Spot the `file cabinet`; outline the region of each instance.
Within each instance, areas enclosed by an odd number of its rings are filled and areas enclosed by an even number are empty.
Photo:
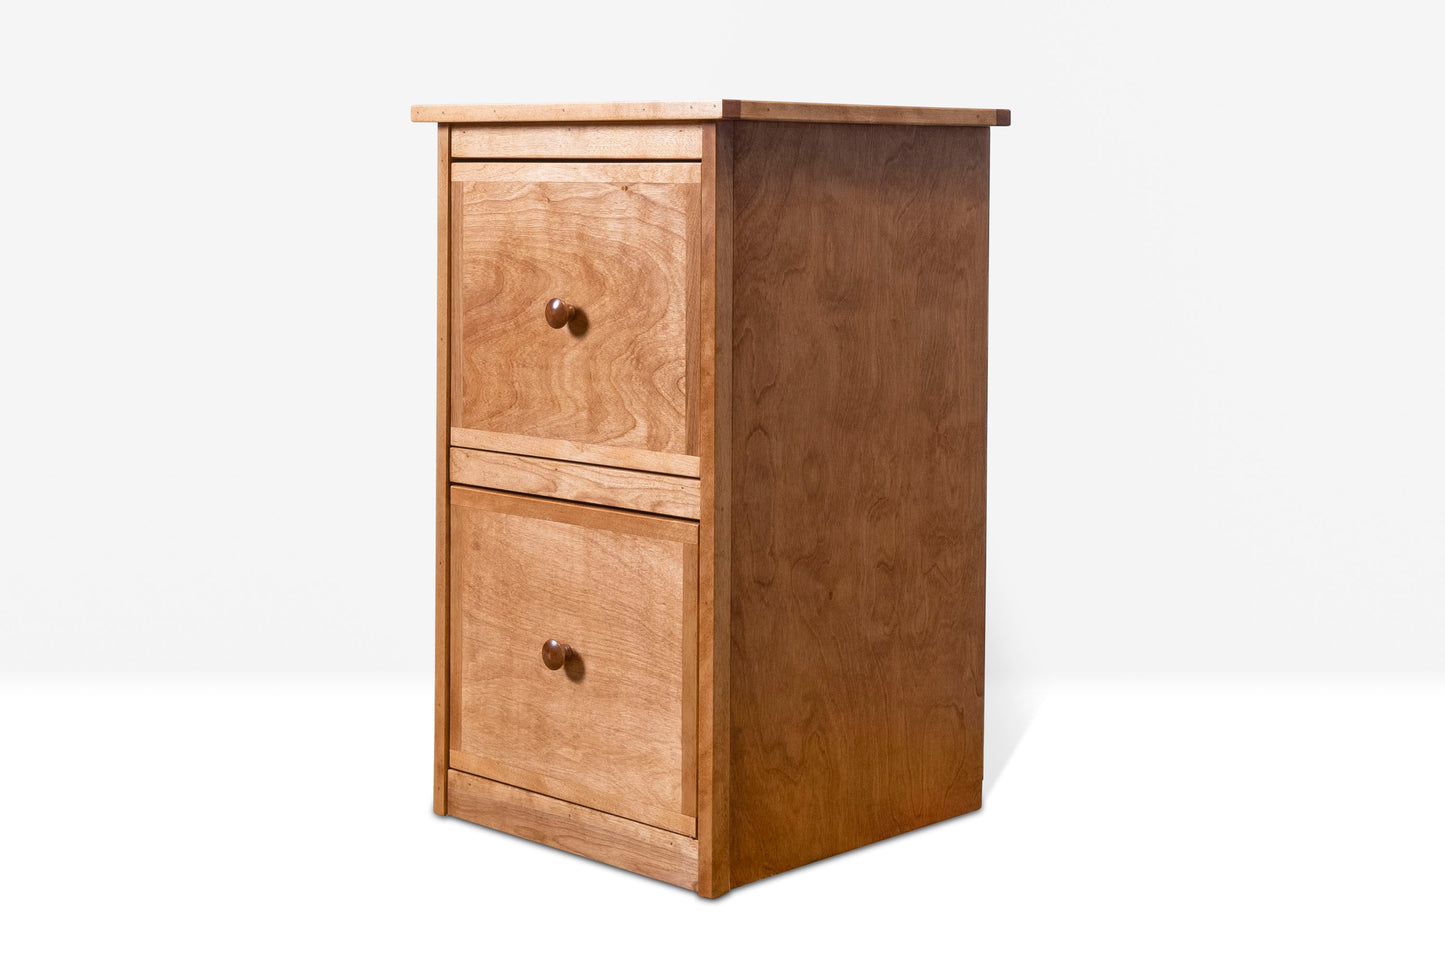
[[[435,810],[715,896],[737,885],[979,808],[982,770],[989,136],[1008,111],[724,102],[414,107],[412,119],[438,125],[438,325]]]

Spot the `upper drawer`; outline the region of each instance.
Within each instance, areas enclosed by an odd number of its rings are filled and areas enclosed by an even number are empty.
[[[700,163],[690,162],[636,163],[453,163],[452,167],[452,444],[693,476],[698,474],[696,411]],[[553,298],[576,309],[569,322],[547,308]]]

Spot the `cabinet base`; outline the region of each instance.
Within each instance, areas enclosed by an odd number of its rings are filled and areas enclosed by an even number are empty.
[[[449,770],[447,780],[447,814],[695,891],[698,885],[697,840],[456,770]]]

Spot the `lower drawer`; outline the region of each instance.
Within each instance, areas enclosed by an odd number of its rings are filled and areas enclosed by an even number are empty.
[[[697,523],[455,486],[451,487],[449,765],[458,770],[690,837],[696,830],[696,738]]]

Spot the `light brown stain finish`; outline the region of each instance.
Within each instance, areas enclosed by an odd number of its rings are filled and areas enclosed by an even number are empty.
[[[698,456],[625,448],[536,437],[523,434],[511,434],[454,428],[450,432],[451,444],[458,447],[519,454],[579,463],[608,466],[694,478],[700,478],[700,460]]]
[[[692,830],[694,793],[682,786],[683,771],[694,765],[695,746],[683,741],[696,701],[683,691],[692,684],[696,667],[684,664],[696,627],[688,625],[688,593],[695,595],[697,524],[453,486],[451,499],[452,625],[449,766],[672,830]],[[564,671],[553,671],[543,662],[543,645],[553,639],[576,652]],[[689,818],[685,821],[654,818],[659,813]]]
[[[462,772],[453,771],[448,775],[454,815],[489,827],[689,889],[696,887],[696,842],[691,838]]]
[[[701,523],[699,532],[698,779],[699,894],[716,898],[730,890],[730,793],[729,601],[730,435],[731,413],[732,162],[733,124],[722,123],[709,130],[704,146],[701,281],[700,393]]]
[[[502,435],[523,435],[569,443],[688,456],[688,391],[687,336],[689,248],[695,244],[700,193],[697,164],[522,164],[458,163],[453,166],[453,338],[453,427]],[[580,308],[579,321],[559,330],[548,325],[544,309],[554,297]]]
[[[717,100],[692,102],[614,102],[493,105],[420,105],[411,107],[412,121],[460,124],[523,123],[569,124],[592,123],[603,125],[626,122],[746,120],[781,122],[938,125],[947,126],[1009,126],[1011,118],[1009,110],[991,109],[831,104],[738,100]],[[651,156],[625,153],[628,148],[620,144],[616,156]]]
[[[672,808],[652,806],[643,801],[610,795],[605,792],[578,786],[570,780],[554,778],[530,769],[519,769],[487,756],[455,749],[450,752],[451,769],[513,786],[525,786],[532,792],[561,799],[602,812],[615,813],[626,810],[629,820],[690,837],[696,836],[696,818],[677,812]]]
[[[439,128],[437,686],[434,809],[720,897],[733,887],[980,807],[982,774],[989,124],[1007,124],[1007,112],[724,101],[688,104],[438,108],[466,128]]]
[[[651,513],[697,519],[700,514],[699,480],[693,478],[634,471],[488,451],[452,448],[450,460],[452,482],[463,485],[503,490]]]
[[[531,124],[493,124],[453,126],[452,155],[458,158],[570,158],[697,159],[701,157],[703,124],[616,124],[564,126]]]
[[[437,385],[435,505],[435,644],[433,809],[439,815],[447,815],[448,688],[449,654],[448,644],[449,512],[447,453],[450,403],[450,204],[450,126],[439,123],[437,134]]]
[[[738,123],[733,162],[731,637],[732,886],[978,808],[982,775],[984,498],[988,173],[988,131],[980,129]]]

